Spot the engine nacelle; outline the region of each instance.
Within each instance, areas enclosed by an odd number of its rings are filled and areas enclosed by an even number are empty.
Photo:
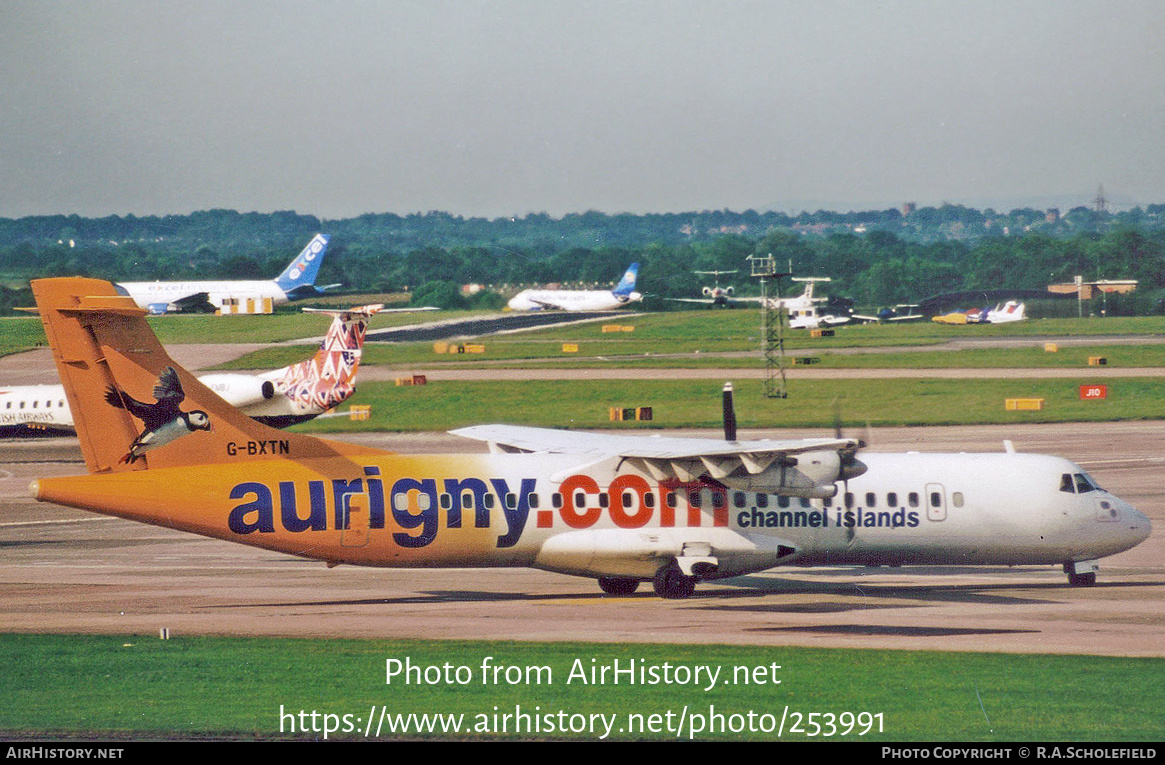
[[[240,408],[256,404],[274,397],[275,393],[274,383],[251,375],[223,373],[200,376],[199,381],[234,407]]]
[[[832,498],[838,493],[837,482],[853,478],[866,472],[866,466],[854,457],[831,450],[824,450],[800,454],[796,459],[778,460],[763,471],[755,474],[733,475],[718,479],[730,488],[743,491],[781,494],[789,496],[811,498]]]

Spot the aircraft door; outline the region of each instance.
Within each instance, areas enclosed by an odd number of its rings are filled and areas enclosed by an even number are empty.
[[[942,484],[934,483],[928,483],[925,487],[925,496],[924,500],[926,504],[928,520],[937,522],[945,520],[947,514],[945,490]]]

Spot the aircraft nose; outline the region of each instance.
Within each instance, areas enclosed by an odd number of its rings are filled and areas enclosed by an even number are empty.
[[[1131,505],[1121,500],[1120,505],[1120,521],[1122,536],[1130,548],[1144,541],[1151,535],[1152,523],[1150,519]]]
[[[1144,541],[1150,536],[1152,528],[1152,523],[1148,517],[1135,509],[1130,508],[1134,521],[1130,528],[1137,533],[1137,543]]]

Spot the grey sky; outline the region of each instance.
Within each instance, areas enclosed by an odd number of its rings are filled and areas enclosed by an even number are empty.
[[[824,205],[862,208],[947,201],[983,204],[1068,195],[1085,204],[1101,182],[1112,197],[1138,203],[1165,202],[1165,5],[1156,0],[975,0],[856,2],[642,1],[344,2],[0,0],[0,216],[188,213],[199,209],[289,210],[329,217],[436,210],[489,217],[534,212],[666,212]]]

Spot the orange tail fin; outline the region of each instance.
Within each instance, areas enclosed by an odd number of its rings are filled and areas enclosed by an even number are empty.
[[[119,295],[110,282],[77,278],[33,280],[32,288],[73,416],[83,455],[90,472],[110,472],[211,463],[233,463],[277,457],[306,458],[357,454],[365,449],[269,428],[240,413],[170,359],[145,320],[146,310],[138,308],[130,297]]]

